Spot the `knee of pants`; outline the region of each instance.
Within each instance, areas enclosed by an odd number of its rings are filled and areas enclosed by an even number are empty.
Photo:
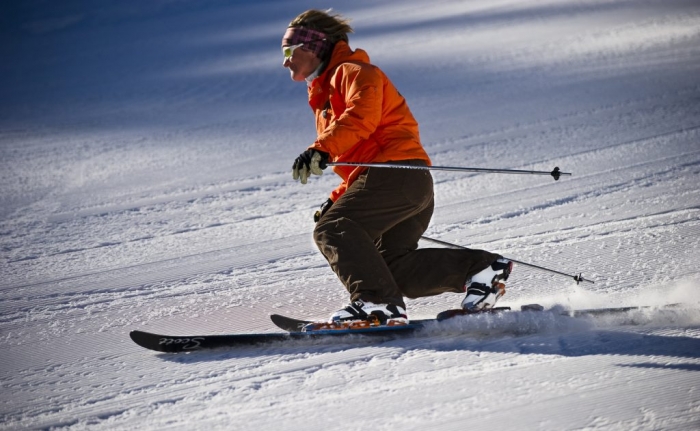
[[[320,250],[323,244],[327,243],[329,235],[334,229],[335,222],[328,222],[324,223],[319,221],[316,225],[313,231],[313,239]]]
[[[348,218],[340,218],[324,222],[322,221],[316,224],[313,233],[313,239],[319,249],[326,255],[328,249],[334,249],[344,243],[343,237],[347,238],[346,232],[352,228],[352,224]]]

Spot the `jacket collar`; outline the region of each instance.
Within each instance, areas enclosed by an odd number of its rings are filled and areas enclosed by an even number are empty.
[[[321,66],[306,79],[310,87],[318,85],[327,80],[329,76],[335,69],[339,65],[346,62],[370,63],[369,55],[362,49],[351,50],[350,46],[345,41],[340,41],[335,44],[333,51],[325,69],[323,69],[324,65],[322,62]]]
[[[343,41],[339,41],[335,45],[331,56],[325,68],[320,67],[310,76],[311,80],[307,79],[309,104],[314,110],[323,108],[329,99],[329,82],[334,72],[339,65],[346,62],[369,63],[370,60],[368,54],[362,49],[351,50],[348,44]],[[311,77],[318,74],[316,77]]]

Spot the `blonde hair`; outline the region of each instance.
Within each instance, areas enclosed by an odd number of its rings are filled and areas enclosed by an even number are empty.
[[[348,33],[353,33],[353,29],[349,24],[350,20],[344,17],[339,14],[331,13],[332,9],[324,11],[315,9],[311,9],[304,12],[292,20],[288,27],[303,27],[322,32],[326,34],[329,42],[333,44],[341,40],[348,43]]]

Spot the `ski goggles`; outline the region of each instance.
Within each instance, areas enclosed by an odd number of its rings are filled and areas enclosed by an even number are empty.
[[[282,47],[282,52],[284,57],[284,61],[290,60],[292,58],[293,54],[296,49],[308,44],[316,42],[325,41],[326,39],[324,38],[322,39],[317,39],[305,42],[300,43],[295,45],[287,46]]]
[[[303,46],[306,43],[301,43],[294,45],[290,46],[282,47],[282,52],[284,56],[285,61],[292,58],[294,50]]]

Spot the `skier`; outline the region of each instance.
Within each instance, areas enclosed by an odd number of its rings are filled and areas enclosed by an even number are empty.
[[[418,241],[428,226],[434,210],[433,180],[428,169],[335,166],[333,170],[343,179],[315,215],[314,241],[350,295],[351,304],[331,315],[329,323],[338,327],[347,327],[358,322],[387,325],[408,324],[404,297],[417,298],[449,292],[466,293],[461,306],[467,311],[477,311],[491,308],[505,292],[505,283],[512,269],[512,262],[496,254],[475,249],[418,249]],[[293,165],[293,178],[305,184],[311,174],[321,175],[329,162],[386,163],[429,167],[431,162],[420,141],[418,126],[405,100],[382,71],[371,63],[367,53],[360,49],[352,50],[348,43],[348,33],[354,32],[347,19],[330,11],[308,10],[291,21],[282,39],[283,66],[288,69],[292,80],[307,83],[309,103],[315,115],[318,136],[315,142],[296,158]]]

